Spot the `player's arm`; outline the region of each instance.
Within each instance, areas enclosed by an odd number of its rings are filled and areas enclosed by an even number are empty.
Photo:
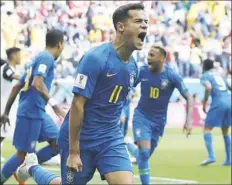
[[[32,87],[36,89],[38,92],[45,100],[47,102],[51,105],[55,113],[59,116],[63,117],[65,116],[65,112],[62,110],[56,105],[53,105],[55,104],[49,102],[50,97],[48,89],[44,82],[44,80],[47,76],[49,68],[53,65],[53,60],[44,56],[40,58],[37,65],[36,65],[32,83]]]
[[[69,123],[69,151],[70,155],[74,155],[79,154],[80,156],[79,143],[80,132],[83,120],[84,112],[84,106],[86,102],[87,98],[86,98],[83,96],[76,94],[75,94],[71,105]]]
[[[3,70],[3,76],[6,80],[10,81],[15,80],[13,79],[19,80],[20,76],[19,74],[16,74],[9,66],[7,67]]]
[[[186,126],[191,126],[191,120],[193,105],[193,97],[187,92],[183,93],[182,95],[186,101],[187,105],[186,110]]]
[[[184,125],[184,131],[186,131],[187,136],[191,134],[191,129],[192,125],[191,124],[191,120],[193,105],[193,99],[191,95],[189,93],[187,87],[186,87],[182,78],[180,75],[174,72],[173,75],[174,73],[173,77],[175,86],[179,91],[181,94],[185,99],[187,103],[186,112],[186,121]]]
[[[205,72],[200,79],[201,84],[204,86],[205,90],[204,98],[202,104],[203,102],[203,110],[206,114],[206,110],[209,97],[211,93],[212,88],[211,84],[209,80],[209,77]]]
[[[74,97],[72,103],[70,112],[69,125],[69,156],[67,162],[67,167],[73,169],[77,171],[81,171],[82,169],[82,165],[80,157],[79,141],[80,137],[80,133],[82,125],[84,114],[84,106],[86,102],[89,99],[91,99],[93,93],[99,76],[101,72],[102,68],[102,63],[99,61],[97,56],[92,56],[91,54],[87,54],[89,55],[84,56],[80,62],[80,63],[77,70],[77,75],[73,89]]]
[[[209,95],[210,97],[212,87],[210,82],[208,81],[203,81],[202,84],[205,88],[205,93],[203,101],[203,110],[206,114],[207,111],[206,111]]]
[[[40,76],[41,75],[38,75],[34,76],[32,83],[32,87],[34,87],[47,102],[48,102],[48,101],[50,98],[49,92],[44,82],[44,77]]]
[[[4,112],[4,114],[9,115],[11,108],[16,98],[20,91],[23,87],[24,83],[23,85],[21,82],[16,83],[14,86],[13,86],[7,101],[6,106]]]
[[[14,86],[13,86],[7,101],[3,115],[2,114],[0,119],[1,121],[0,126],[4,125],[4,130],[5,128],[6,123],[8,123],[10,125],[9,117],[8,117],[12,106],[16,98],[20,91],[23,87],[24,86],[24,82],[26,74],[26,72]]]

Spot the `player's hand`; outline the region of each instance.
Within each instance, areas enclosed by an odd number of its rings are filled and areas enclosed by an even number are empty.
[[[10,122],[9,118],[7,114],[3,114],[2,116],[1,114],[0,121],[0,128],[3,126],[4,131],[6,131],[6,123],[7,125],[7,122],[10,127]]]
[[[207,113],[206,106],[204,104],[203,106],[203,111],[206,115]]]
[[[53,108],[54,111],[57,116],[61,119],[63,119],[65,117],[66,113],[63,109],[60,108],[56,105],[54,105]]]
[[[186,122],[184,125],[183,130],[184,133],[186,133],[186,137],[188,137],[190,134],[191,136],[192,128],[191,124]]]
[[[203,103],[203,112],[207,114],[207,104],[204,100]]]
[[[81,155],[75,154],[77,155],[70,154],[72,155],[69,155],[67,160],[67,164],[66,164],[69,169],[74,170],[78,172],[81,172],[82,170],[82,162],[80,156]]]

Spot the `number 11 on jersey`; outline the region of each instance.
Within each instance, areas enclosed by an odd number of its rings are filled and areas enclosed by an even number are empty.
[[[120,94],[123,88],[123,86],[116,85],[112,93],[111,94],[109,101],[111,103],[117,103],[119,99]]]

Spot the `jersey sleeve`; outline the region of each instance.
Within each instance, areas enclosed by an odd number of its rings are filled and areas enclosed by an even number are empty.
[[[172,77],[173,75],[172,79],[173,77],[174,86],[178,89],[181,94],[183,94],[187,92],[188,92],[188,90],[184,83],[183,78],[177,73],[173,71],[173,73]]]
[[[200,83],[203,84],[206,82],[209,82],[209,79],[207,74],[203,74],[200,79]]]
[[[81,95],[89,99],[91,98],[93,93],[99,76],[102,70],[102,65],[101,60],[91,54],[87,54],[81,60],[77,69],[77,73],[75,83],[74,81],[73,93]]]
[[[38,57],[36,62],[35,64],[34,73],[33,71],[33,76],[34,76],[38,75],[44,77],[42,78],[46,78],[49,70],[54,64],[53,60],[50,56],[46,55],[41,55],[43,56]]]
[[[3,70],[3,78],[9,81],[12,81],[13,79],[14,72],[9,66],[8,64]]]

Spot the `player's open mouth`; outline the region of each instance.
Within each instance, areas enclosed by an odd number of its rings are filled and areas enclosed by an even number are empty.
[[[146,32],[141,32],[138,36],[138,37],[141,41],[142,43],[144,41],[146,34]]]

